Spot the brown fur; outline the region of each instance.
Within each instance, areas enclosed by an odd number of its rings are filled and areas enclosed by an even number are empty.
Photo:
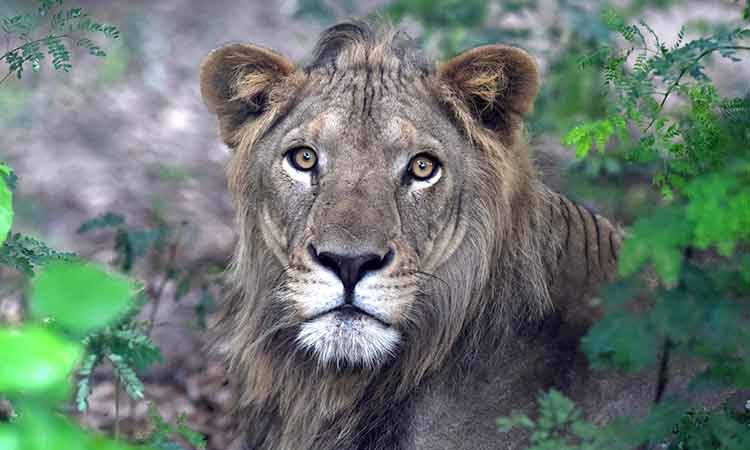
[[[239,239],[229,278],[233,287],[217,325],[218,347],[227,354],[231,370],[243,382],[238,412],[247,423],[246,449],[284,449],[503,448],[520,445],[524,436],[504,437],[493,434],[494,417],[515,409],[529,410],[538,389],[556,386],[573,394],[588,371],[575,343],[597,314],[582,299],[613,272],[621,234],[606,220],[549,191],[540,181],[525,143],[522,116],[530,110],[539,85],[537,65],[524,51],[503,46],[489,46],[471,50],[436,68],[421,56],[406,37],[392,30],[377,32],[364,24],[354,23],[335,26],[322,35],[312,64],[297,70],[280,55],[254,46],[236,45],[212,53],[201,68],[202,92],[210,109],[218,115],[222,136],[234,153],[227,172],[237,211]],[[439,230],[420,238],[427,242],[424,255],[398,259],[402,283],[418,290],[414,303],[404,309],[402,328],[407,344],[396,358],[375,369],[321,366],[295,347],[295,316],[283,305],[268,300],[282,297],[300,256],[289,252],[302,229],[275,209],[267,179],[256,170],[259,147],[285,118],[304,106],[305,97],[353,74],[352,100],[365,111],[378,90],[401,89],[425,100],[425,109],[438,113],[465,141],[471,171],[469,192],[463,192]],[[366,225],[385,220],[388,212],[373,203],[325,213],[349,221],[373,213],[372,219],[358,221]],[[448,430],[477,435],[453,442]],[[339,209],[346,208],[351,199],[338,197]],[[323,125],[310,125],[318,135]],[[590,386],[592,395],[605,395]]]

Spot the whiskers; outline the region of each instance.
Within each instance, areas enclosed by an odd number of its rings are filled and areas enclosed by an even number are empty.
[[[446,291],[450,292],[450,285],[442,278],[434,274],[420,270],[416,270],[412,273],[419,278],[421,277],[427,279],[440,282],[443,287]]]

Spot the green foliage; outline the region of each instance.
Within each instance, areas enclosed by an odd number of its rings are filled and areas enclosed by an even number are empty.
[[[38,239],[18,233],[13,233],[4,243],[0,248],[0,265],[11,267],[19,271],[27,276],[32,276],[35,270],[40,266],[50,261],[65,260],[70,260],[75,257],[74,253],[57,251]]]
[[[740,413],[734,413],[725,408],[715,414],[701,411],[689,413],[683,416],[675,428],[675,437],[666,450],[715,449],[745,449],[750,448],[750,433],[748,433],[748,424],[750,424],[750,417],[748,412]]]
[[[179,275],[173,268],[176,251],[169,252],[173,228],[162,222],[152,229],[140,229],[128,226],[122,216],[110,214],[88,221],[79,228],[79,235],[107,228],[116,230],[115,249],[119,255],[115,267],[131,275],[135,262],[150,254],[155,268],[167,272],[158,290],[147,286],[139,290],[133,280],[78,260],[75,254],[56,251],[41,241],[19,233],[9,234],[13,215],[12,195],[16,182],[15,174],[5,164],[0,164],[0,265],[16,269],[24,279],[20,285],[30,284],[29,296],[30,323],[19,329],[0,328],[0,356],[5,361],[0,368],[0,397],[7,397],[12,403],[17,417],[11,424],[0,424],[0,448],[11,450],[46,450],[50,448],[68,448],[97,450],[134,448],[83,431],[55,412],[70,395],[70,374],[77,368],[75,400],[78,411],[86,411],[94,370],[105,361],[110,362],[119,387],[135,400],[144,397],[144,387],[137,373],[162,360],[160,351],[149,336],[164,284]],[[20,79],[26,66],[39,72],[43,58],[48,55],[54,68],[66,72],[71,69],[70,45],[86,49],[92,56],[103,57],[106,53],[92,38],[97,35],[110,39],[118,38],[119,33],[116,27],[99,23],[80,8],[63,9],[63,0],[41,0],[35,12],[0,18],[8,42],[19,41],[19,45],[0,56],[0,60],[8,66],[8,73],[0,79],[0,84],[13,75]],[[149,299],[155,302],[151,323],[139,322],[134,318]],[[202,449],[199,435],[190,431],[182,418],[175,430]],[[171,254],[168,264],[159,263],[159,254]]]
[[[0,17],[3,32],[11,39],[19,44],[0,56],[0,60],[8,66],[8,73],[0,80],[0,84],[14,74],[20,80],[26,67],[30,65],[32,72],[39,72],[45,56],[49,56],[54,70],[68,72],[72,67],[71,63],[70,44],[87,50],[89,54],[98,57],[106,56],[105,51],[91,38],[95,35],[109,39],[116,39],[120,36],[117,27],[97,22],[86,12],[80,8],[64,8],[64,0],[40,0],[36,10],[12,16]]]
[[[83,359],[77,371],[75,398],[76,408],[82,412],[87,411],[93,371],[104,362],[110,363],[118,384],[132,399],[144,398],[144,386],[138,375],[162,359],[161,352],[149,337],[165,282],[180,279],[176,301],[187,295],[194,286],[200,287],[200,300],[196,308],[200,322],[205,323],[205,315],[213,302],[211,291],[213,273],[209,267],[177,268],[175,259],[180,238],[174,227],[160,221],[152,229],[130,226],[120,214],[107,213],[82,224],[77,231],[80,235],[109,229],[115,233],[114,246],[118,256],[114,266],[126,273],[132,273],[135,263],[148,257],[156,273],[164,272],[160,285],[137,288],[137,284],[123,276],[112,274],[93,265],[75,261],[75,255],[55,251],[42,242],[17,233],[12,235],[0,249],[0,263],[17,269],[26,276],[33,277],[30,292],[30,308],[33,317],[61,331],[68,337],[83,337],[76,345],[53,334],[37,336],[29,333],[30,345],[19,339],[2,346],[17,357],[6,360],[17,361],[20,371],[14,370],[7,375],[0,370],[0,393],[5,394],[13,377],[29,391],[28,377],[35,371],[52,378],[48,383],[60,387],[59,380],[66,381],[78,360]],[[152,322],[139,322],[134,317],[150,300],[154,303]],[[198,442],[198,435],[188,430],[183,418],[175,429],[178,434],[191,437],[190,442]],[[60,427],[75,436],[80,434],[64,422],[60,422]],[[40,352],[30,344],[47,346],[51,353]],[[64,399],[69,391],[66,384],[66,389],[55,394],[57,399]],[[71,363],[64,365],[58,360],[66,357]],[[69,347],[55,346],[56,339]],[[10,331],[8,339],[14,338],[18,332]],[[29,351],[17,353],[17,349],[28,347]],[[8,177],[9,183],[14,186],[16,178]],[[23,357],[31,358],[25,364]],[[39,378],[42,386],[46,380]]]
[[[105,437],[87,433],[80,428],[61,416],[53,413],[48,409],[51,405],[34,403],[21,405],[17,402],[20,419],[9,425],[0,424],[0,445],[3,450],[47,450],[51,449],[110,450],[134,450],[142,447],[135,447],[107,439]]]
[[[591,450],[599,448],[587,442],[596,436],[596,427],[582,419],[582,414],[570,400],[557,390],[553,389],[539,397],[540,414],[536,421],[523,414],[517,414],[509,418],[502,418],[498,420],[498,427],[503,432],[509,432],[515,428],[521,428],[530,432],[530,450]]]
[[[178,252],[184,244],[184,224],[171,224],[155,214],[153,226],[144,227],[132,225],[120,214],[107,212],[82,224],[78,229],[78,234],[109,233],[113,236],[113,248],[116,254],[113,265],[128,275],[141,263],[149,265],[152,277],[158,274],[159,281],[140,290],[137,305],[128,316],[113,325],[101,329],[82,340],[86,350],[84,361],[77,374],[76,405],[81,413],[88,409],[87,401],[92,389],[92,374],[95,368],[108,361],[111,365],[118,383],[131,399],[138,400],[144,398],[144,386],[138,374],[146,371],[154,364],[162,361],[161,353],[150,337],[167,281],[176,283],[174,300],[179,301],[193,290],[199,290],[200,299],[196,307],[196,313],[200,324],[205,327],[205,316],[213,303],[211,288],[216,282],[216,277],[210,266],[181,267],[178,263]],[[187,428],[182,417],[174,429],[160,428],[167,433],[146,441],[155,448],[177,449],[176,444],[165,437],[175,433],[184,437],[191,436],[188,440],[193,446],[201,448],[197,443],[203,438]],[[147,304],[151,306],[150,322],[135,321],[136,314]]]
[[[605,146],[612,136],[616,134],[625,140],[627,131],[625,121],[619,116],[594,121],[577,126],[567,134],[563,139],[563,144],[576,147],[576,157],[581,158],[585,157],[593,145],[602,154],[605,150]]]
[[[575,127],[562,138],[563,144],[574,147],[577,158],[588,160],[604,156],[622,159],[627,168],[649,178],[661,200],[643,211],[629,229],[618,259],[621,280],[602,291],[603,318],[592,327],[581,343],[593,368],[635,371],[650,368],[655,370],[661,383],[669,380],[669,366],[674,358],[696,357],[705,363],[705,369],[691,380],[690,389],[746,388],[750,387],[750,333],[747,320],[750,315],[750,153],[750,105],[747,98],[723,98],[709,77],[706,66],[714,55],[731,64],[750,50],[750,28],[720,26],[704,37],[688,40],[684,28],[672,44],[665,43],[644,20],[632,24],[613,9],[606,9],[601,18],[620,38],[623,46],[605,42],[580,60],[582,67],[599,67],[607,90],[607,112]],[[649,415],[641,421],[623,418],[603,427],[592,427],[562,395],[553,391],[539,399],[539,418],[535,421],[517,415],[499,422],[503,429],[520,427],[529,431],[532,449],[572,448],[599,449],[665,448],[672,449],[744,449],[750,446],[749,414],[724,408],[716,411],[693,411],[658,391]]]
[[[13,202],[12,181],[13,172],[7,165],[0,163],[0,187],[0,245],[2,245],[5,241],[12,225],[13,219]]]
[[[83,234],[94,230],[122,226],[125,221],[123,216],[109,212],[108,212],[100,216],[89,220],[80,225],[76,232],[79,234]]]
[[[99,450],[114,449],[128,449],[132,447],[86,433],[55,412],[70,391],[69,376],[83,354],[83,345],[69,337],[81,332],[81,327],[68,320],[82,308],[98,312],[90,317],[85,317],[87,327],[103,327],[116,318],[122,306],[123,299],[128,300],[130,296],[122,280],[90,266],[72,262],[60,262],[48,268],[31,282],[31,309],[38,312],[43,321],[20,328],[0,328],[0,356],[4,362],[0,369],[0,393],[11,400],[18,416],[9,424],[0,424],[0,443],[4,449],[45,450],[52,448],[69,448]],[[79,299],[74,305],[58,293],[68,290],[79,291],[82,283],[89,285],[90,293]],[[54,316],[54,327],[49,326],[48,316]],[[74,283],[70,286],[66,285],[70,279]]]
[[[668,47],[646,23],[641,21],[638,25],[625,25],[624,21],[612,8],[604,13],[605,21],[622,36],[629,45],[625,48],[603,47],[583,61],[595,61],[603,59],[605,81],[612,89],[612,95],[616,97],[608,116],[599,123],[610,123],[615,131],[626,125],[635,127],[640,131],[637,143],[625,154],[630,161],[644,163],[658,160],[663,164],[654,175],[654,180],[667,197],[676,189],[682,189],[687,179],[702,171],[712,170],[723,165],[733,143],[727,139],[736,131],[724,128],[743,128],[743,124],[722,123],[720,111],[740,113],[746,110],[746,103],[739,99],[724,99],[719,96],[706,75],[704,63],[707,57],[714,54],[733,60],[738,60],[738,51],[750,50],[750,46],[741,45],[742,41],[750,37],[750,28],[737,27],[728,31],[721,30],[710,36],[685,42],[685,31],[681,31],[675,43]],[[562,141],[577,146],[577,154],[585,155],[593,142],[590,138],[587,145],[583,138],[590,135],[591,124],[584,124],[568,133]],[[676,115],[662,114],[667,102],[673,96],[682,96],[691,105],[686,114]],[[601,133],[595,136],[608,140],[614,133],[599,129]]]
[[[631,239],[623,247],[620,253],[619,271],[621,275],[628,276],[634,274],[647,263],[651,263],[654,270],[666,283],[675,284],[680,274],[683,257],[683,249],[690,240],[692,232],[691,225],[685,220],[684,211],[680,208],[670,206],[655,211],[652,215],[642,218],[634,224],[631,230]]]
[[[122,320],[117,326],[104,328],[86,337],[83,341],[86,351],[84,363],[78,371],[78,377],[76,393],[76,404],[79,411],[83,412],[88,409],[87,399],[91,392],[91,376],[95,368],[106,360],[110,362],[119,382],[127,394],[133,399],[142,399],[144,395],[144,386],[137,373],[147,370],[152,364],[163,361],[160,351],[147,334],[147,328],[145,324],[131,320]]]
[[[205,450],[206,446],[206,440],[202,435],[191,430],[186,424],[186,416],[182,415],[178,416],[176,426],[172,426],[162,418],[155,404],[150,403],[148,413],[149,421],[153,428],[151,432],[144,442],[148,445],[157,450],[185,450],[182,446],[173,440],[172,437],[176,436],[180,437],[199,450]]]
[[[161,299],[166,282],[175,282],[174,301],[180,302],[184,297],[193,292],[199,295],[199,300],[195,310],[200,326],[205,327],[205,315],[212,310],[214,305],[213,290],[220,286],[220,279],[223,268],[222,263],[211,261],[198,261],[191,264],[179,264],[178,254],[187,247],[188,241],[185,236],[188,231],[186,222],[176,223],[167,221],[158,214],[154,214],[154,224],[146,227],[129,224],[122,215],[109,212],[85,222],[78,229],[79,234],[102,232],[112,234],[116,256],[114,264],[125,273],[131,273],[138,263],[150,263],[152,273],[162,274],[162,280],[155,286],[147,286],[145,292],[152,302],[157,304]]]
[[[43,320],[50,320],[64,328],[79,335],[84,335],[102,326],[102,319],[121,316],[129,308],[135,287],[133,282],[122,277],[112,275],[93,265],[67,262],[58,262],[46,265],[35,277],[31,293],[32,305],[31,311],[34,317]],[[104,297],[108,301],[100,301]]]
[[[529,434],[530,450],[631,450],[636,448],[678,450],[740,450],[748,448],[750,441],[749,412],[737,413],[724,409],[716,413],[701,411],[684,413],[685,407],[677,402],[656,405],[644,419],[620,418],[604,426],[598,426],[585,419],[581,411],[559,391],[552,389],[538,398],[539,414],[535,421],[522,413],[498,420],[498,427],[503,432],[510,432],[515,429],[522,429]]]
[[[713,53],[733,60],[738,60],[737,52],[750,49],[741,42],[750,38],[750,28],[740,27],[686,42],[683,29],[673,45],[667,46],[645,22],[629,26],[611,9],[604,14],[605,20],[631,45],[625,49],[605,48],[596,53],[596,58],[606,54],[604,79],[612,89],[612,107],[608,117],[576,127],[563,138],[563,144],[576,146],[576,156],[585,157],[594,143],[601,152],[614,134],[618,134],[628,162],[657,165],[652,177],[669,207],[639,221],[633,228],[633,239],[627,240],[621,256],[621,273],[628,276],[651,262],[660,277],[671,284],[677,281],[684,249],[693,246],[702,250],[714,248],[725,256],[731,255],[738,243],[748,239],[748,163],[750,155],[745,144],[749,133],[748,104],[745,99],[725,99],[718,94],[705,72],[705,59]],[[689,106],[679,114],[664,112],[667,100],[680,95]],[[632,127],[639,131],[637,142],[629,146],[627,131]]]
[[[66,383],[69,375],[81,356],[81,350],[79,346],[43,328],[35,327],[28,327],[24,329],[16,329],[4,328],[0,329],[0,355],[3,359],[3,363],[0,369],[0,392],[7,394],[21,393],[30,394],[48,393],[50,390]]]

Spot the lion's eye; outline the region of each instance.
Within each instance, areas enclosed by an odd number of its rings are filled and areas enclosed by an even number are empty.
[[[288,154],[288,159],[291,165],[296,169],[300,171],[311,171],[316,167],[318,160],[317,153],[312,149],[308,147],[302,147],[291,150]]]
[[[414,156],[409,165],[409,171],[412,176],[418,180],[426,180],[437,174],[438,163],[435,159],[425,154]]]

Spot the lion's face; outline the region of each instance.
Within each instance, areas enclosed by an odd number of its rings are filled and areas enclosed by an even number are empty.
[[[399,346],[405,345],[403,328],[408,326],[417,298],[432,281],[429,275],[449,256],[452,248],[461,241],[461,199],[470,181],[476,154],[429,97],[421,98],[384,83],[381,91],[377,85],[372,93],[345,87],[348,82],[364,82],[365,72],[351,71],[341,83],[344,87],[311,88],[298,105],[258,142],[248,164],[248,176],[257,176],[260,192],[255,193],[264,242],[284,269],[276,296],[267,301],[283,303],[300,323],[296,343],[315,354],[320,361],[372,366],[397,353]]]
[[[213,52],[202,65],[201,90],[208,107],[218,115],[224,141],[235,151],[229,166],[230,185],[239,213],[240,237],[234,274],[248,304],[230,304],[234,345],[252,345],[277,333],[294,346],[293,352],[312,355],[320,366],[375,368],[422,345],[444,351],[471,322],[470,308],[480,311],[483,307],[472,304],[477,285],[485,283],[496,245],[511,216],[512,186],[518,185],[519,161],[528,161],[508,150],[519,135],[521,115],[529,109],[538,85],[536,65],[526,53],[504,46],[491,46],[468,51],[436,69],[420,58],[396,36],[373,38],[347,25],[330,29],[317,46],[315,61],[302,71],[278,54],[254,46],[234,44]],[[500,140],[494,153],[476,143],[490,136]],[[267,351],[289,350],[282,345],[268,345]]]

